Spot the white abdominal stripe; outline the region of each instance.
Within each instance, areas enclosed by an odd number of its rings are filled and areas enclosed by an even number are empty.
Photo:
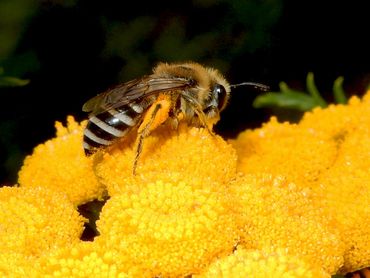
[[[97,148],[98,148],[110,145],[115,139],[120,138],[124,136],[135,126],[139,119],[141,115],[139,111],[144,112],[137,103],[136,105],[125,106],[124,109],[111,109],[102,113],[95,115],[90,116],[89,121],[84,131],[83,144],[84,149],[87,156],[95,152]]]

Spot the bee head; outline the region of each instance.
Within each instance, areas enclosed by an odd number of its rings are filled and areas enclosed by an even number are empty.
[[[205,101],[203,111],[208,118],[218,118],[221,111],[224,110],[228,102],[230,95],[230,85],[220,73],[216,69],[207,68],[207,71],[210,78],[209,89],[209,93],[208,97]]]

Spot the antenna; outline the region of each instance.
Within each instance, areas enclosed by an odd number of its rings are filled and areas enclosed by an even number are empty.
[[[270,89],[270,87],[266,85],[260,83],[250,82],[244,82],[242,83],[230,85],[231,88],[235,88],[241,86],[252,86],[257,89],[259,89],[263,91],[269,91]]]

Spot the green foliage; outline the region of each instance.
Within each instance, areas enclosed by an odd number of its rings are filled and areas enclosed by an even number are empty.
[[[15,77],[7,76],[3,76],[4,72],[3,68],[0,68],[0,87],[10,87],[23,86],[28,84],[29,82],[29,80],[22,79]]]
[[[0,61],[8,57],[13,54],[13,52],[22,36],[27,24],[32,18],[36,13],[39,7],[39,1],[33,0],[2,0],[0,3],[0,25],[1,29],[0,36]]]
[[[347,98],[344,90],[343,89],[342,85],[344,80],[344,78],[340,76],[334,81],[333,88],[334,99],[335,99],[337,103],[343,104],[347,103]]]
[[[265,94],[258,96],[254,101],[253,105],[255,108],[270,107],[274,107],[288,109],[292,109],[304,112],[312,109],[317,106],[322,107],[326,107],[328,104],[322,97],[314,81],[314,76],[311,72],[307,74],[306,83],[306,91],[301,91],[295,90],[291,88],[284,82],[279,82],[280,92],[269,92]],[[333,90],[334,102],[342,104],[347,103],[347,98],[343,89],[343,77],[338,77],[334,82],[333,86]]]

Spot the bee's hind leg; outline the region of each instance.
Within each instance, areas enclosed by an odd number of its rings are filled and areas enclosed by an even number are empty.
[[[169,96],[165,95],[160,95],[154,103],[150,107],[146,113],[141,124],[138,129],[138,135],[136,143],[136,153],[133,165],[133,175],[135,175],[138,162],[141,153],[143,148],[143,141],[150,133],[152,131],[167,120],[169,116],[169,112],[171,107],[171,101]]]

